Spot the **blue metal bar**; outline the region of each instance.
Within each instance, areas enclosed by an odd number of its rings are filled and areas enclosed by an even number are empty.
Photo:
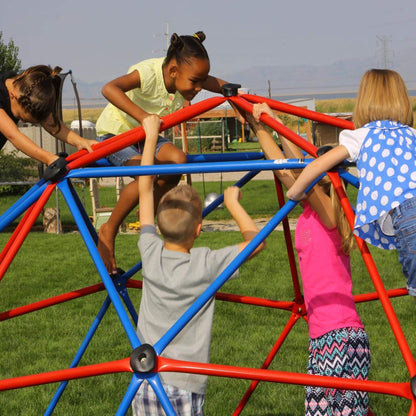
[[[264,159],[264,152],[237,152],[235,153],[231,153],[209,154],[203,154],[187,155],[187,162],[190,163],[208,162],[223,161],[236,161],[247,160]]]
[[[76,223],[86,246],[90,254],[110,298],[122,324],[133,349],[140,346],[140,342],[123,306],[120,298],[113,283],[99,254],[97,248],[81,215],[65,180],[61,182],[61,191],[64,197]]]
[[[98,243],[98,235],[91,221],[89,216],[76,191],[75,190],[73,185],[71,181],[68,182],[68,183],[71,193],[78,208],[78,209],[82,216],[86,225],[96,244]],[[60,185],[58,182],[58,187],[60,190]]]
[[[47,185],[43,179],[36,184],[31,187],[26,193],[7,210],[0,216],[0,232],[20,215],[28,209],[33,203],[37,201],[45,189]]]
[[[180,174],[195,173],[230,172],[260,170],[265,170],[288,169],[304,168],[311,161],[300,159],[282,159],[278,160],[244,161],[217,162],[197,163],[174,164],[166,165],[132,166],[126,166],[106,168],[85,168],[72,170],[67,174],[67,178],[83,178],[102,177],[125,176],[130,176],[151,175],[158,174],[162,175],[169,174]]]
[[[149,384],[151,385],[157,396],[162,406],[165,411],[167,416],[176,416],[176,412],[174,411],[173,407],[168,398],[161,382],[158,374],[154,374],[156,375],[148,379]]]
[[[131,380],[129,385],[123,398],[115,415],[116,416],[124,416],[127,412],[134,397],[144,380],[143,378],[140,378],[134,373]]]
[[[90,342],[97,329],[109,307],[111,303],[109,297],[107,296],[82,343],[79,348],[69,368],[74,368],[78,365]],[[69,381],[66,381],[61,383],[48,407],[43,416],[50,416],[55,408],[67,385]]]
[[[124,273],[123,272],[122,278],[124,283],[126,282],[142,268],[142,263],[140,260],[137,264],[130,269]]]
[[[206,216],[220,205],[224,200],[224,195],[222,194],[211,203],[210,205],[203,209],[202,215],[203,219]],[[249,171],[245,176],[235,183],[235,186],[237,186],[240,188],[247,183],[261,171]]]
[[[123,300],[130,314],[135,325],[137,325],[138,320],[138,316],[136,311],[130,298],[125,284],[125,280],[123,276],[114,280],[114,284],[120,296]]]

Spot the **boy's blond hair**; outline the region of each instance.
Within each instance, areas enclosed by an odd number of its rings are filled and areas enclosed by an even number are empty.
[[[195,236],[195,231],[197,227],[202,221],[202,202],[200,197],[196,190],[191,186],[187,185],[178,185],[169,191],[162,197],[157,210],[157,222],[161,233],[166,241],[179,244],[184,242]]]
[[[413,112],[412,107],[406,86],[401,76],[396,71],[385,69],[371,69],[364,74],[361,81],[353,114],[353,120],[355,128],[359,128],[370,122],[380,120],[390,120],[399,122],[407,125],[412,126],[413,122]]]

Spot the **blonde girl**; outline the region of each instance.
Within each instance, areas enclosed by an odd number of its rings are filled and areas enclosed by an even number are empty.
[[[322,173],[328,171],[345,159],[356,162],[359,176],[360,184],[357,200],[354,233],[367,242],[383,249],[397,249],[403,272],[407,279],[407,287],[409,294],[416,297],[416,229],[415,225],[416,209],[416,130],[411,127],[413,123],[413,111],[404,81],[397,72],[385,69],[373,69],[366,72],[361,81],[353,116],[355,130],[345,130],[340,133],[339,145],[307,166],[287,194],[290,199],[299,200],[304,197],[304,191],[311,182]]]

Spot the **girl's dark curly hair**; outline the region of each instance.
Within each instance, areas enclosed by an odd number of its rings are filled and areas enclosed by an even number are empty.
[[[13,83],[20,91],[20,95],[17,100],[18,103],[36,122],[41,123],[47,119],[52,114],[54,124],[52,127],[58,129],[55,133],[59,131],[60,127],[60,122],[58,114],[58,103],[59,91],[61,80],[58,76],[62,69],[59,67],[52,68],[46,65],[36,65],[25,70],[14,78]]]
[[[174,57],[179,65],[185,62],[190,64],[190,58],[205,59],[209,61],[209,57],[207,51],[203,45],[203,41],[206,39],[205,35],[202,31],[198,31],[193,35],[186,35],[178,36],[175,32],[171,37],[170,45],[168,49],[166,57],[164,61],[164,65],[167,65]]]

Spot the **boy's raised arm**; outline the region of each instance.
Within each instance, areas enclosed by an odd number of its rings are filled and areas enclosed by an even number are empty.
[[[139,207],[139,220],[142,227],[146,225],[154,225],[154,210],[153,183],[153,177],[150,175],[140,176],[138,181],[140,206]],[[146,136],[141,165],[153,165],[156,146],[160,125],[160,118],[156,115],[148,115],[143,121],[142,125],[145,131]]]
[[[227,208],[236,222],[239,228],[244,240],[245,241],[239,244],[239,251],[241,252],[258,233],[259,231],[258,227],[242,206],[239,201],[241,197],[241,190],[237,187],[233,186],[226,189],[224,193],[224,202]],[[249,257],[249,259],[265,248],[265,242],[263,241],[254,251]]]

